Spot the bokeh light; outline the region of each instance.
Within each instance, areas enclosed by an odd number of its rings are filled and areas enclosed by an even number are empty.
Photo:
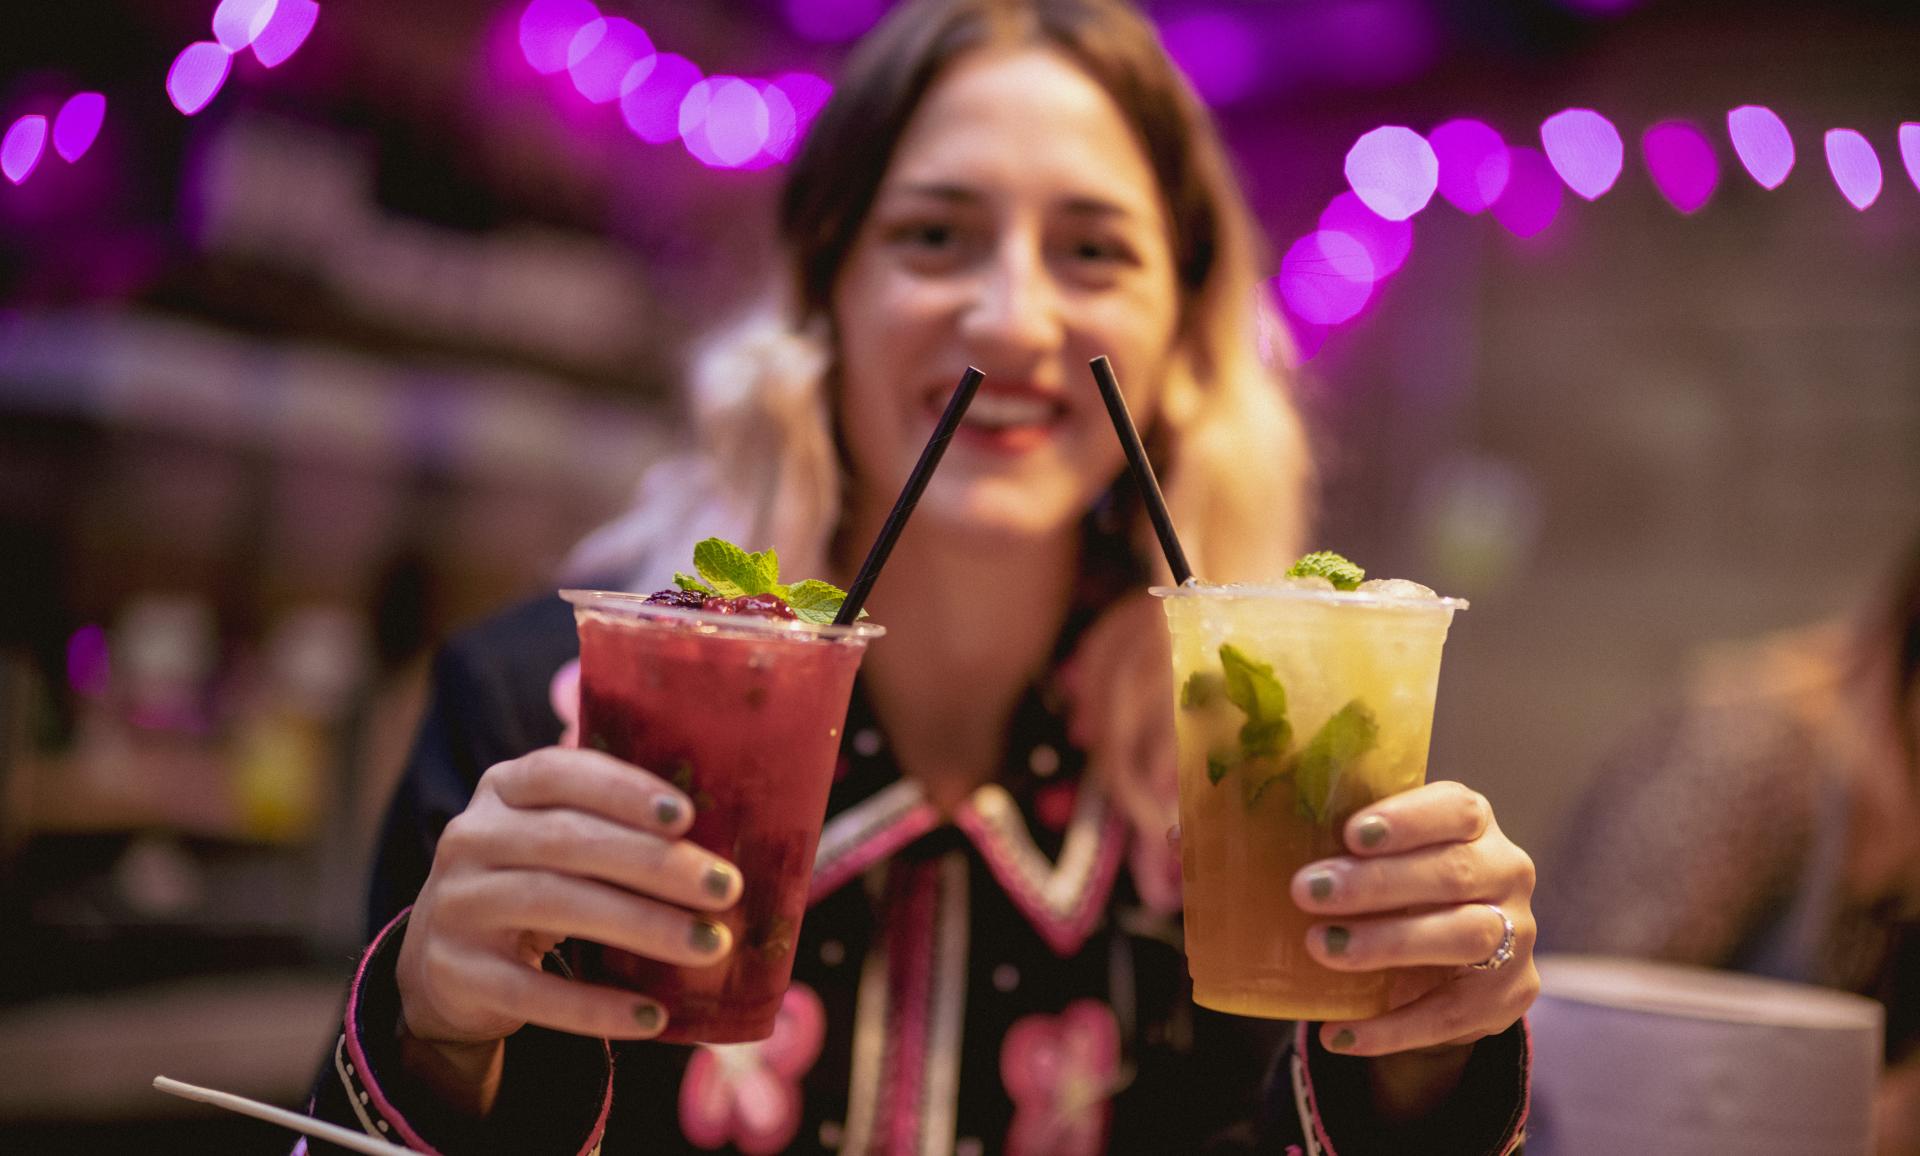
[[[1337,231],[1318,230],[1296,241],[1283,256],[1278,277],[1278,290],[1291,311],[1304,320],[1319,325],[1335,325],[1357,316],[1371,297],[1375,276],[1365,245],[1353,237]]]
[[[111,672],[109,648],[106,632],[97,623],[80,626],[70,637],[66,649],[67,680],[71,689],[81,697],[96,699],[104,697],[111,687]]]
[[[1509,163],[1507,146],[1498,132],[1483,122],[1469,118],[1460,118],[1443,123],[1427,135],[1438,161],[1438,192],[1457,209],[1470,215],[1481,213],[1498,201],[1508,181]]]
[[[782,0],[787,23],[800,37],[819,42],[840,42],[855,39],[869,29],[877,22],[885,7],[884,0]]]
[[[1826,134],[1825,147],[1829,168],[1836,183],[1847,200],[1858,210],[1865,210],[1876,201],[1883,187],[1883,175],[1880,161],[1871,145],[1863,135],[1852,129],[1833,129]]]
[[[650,144],[666,144],[678,138],[680,108],[687,94],[702,78],[703,72],[688,59],[673,53],[658,53],[654,58],[654,65],[639,82],[622,96],[620,104],[623,119],[633,134]]]
[[[580,27],[569,47],[567,69],[577,92],[594,104],[606,104],[618,99],[643,82],[655,55],[654,45],[646,32],[631,21],[617,17],[604,17]]]
[[[1522,146],[1509,148],[1509,178],[1500,199],[1492,206],[1492,214],[1499,223],[1517,237],[1530,238],[1544,231],[1557,218],[1563,199],[1563,183],[1547,157],[1538,150]]]
[[[1920,190],[1920,123],[1907,122],[1901,125],[1898,132],[1898,142],[1904,166],[1916,190]]]
[[[252,50],[257,60],[266,68],[274,68],[292,56],[306,40],[314,27],[319,13],[319,7],[315,0],[280,0],[266,26],[252,41]]]
[[[768,118],[767,137],[755,156],[741,167],[759,169],[790,160],[797,146],[800,134],[800,122],[795,109],[783,89],[774,81],[753,78],[750,82],[759,94],[766,107]]]
[[[212,17],[212,30],[216,40],[231,53],[237,53],[252,44],[275,14],[278,0],[221,0]]]
[[[1770,190],[1776,188],[1787,179],[1795,164],[1795,147],[1790,133],[1778,114],[1763,106],[1749,105],[1732,109],[1728,115],[1728,132],[1736,154],[1751,177],[1763,187]]]
[[[1643,157],[1654,185],[1663,197],[1683,214],[1692,214],[1707,204],[1717,186],[1720,174],[1719,162],[1711,145],[1699,128],[1684,120],[1670,120],[1654,125],[1643,134],[1641,142]]]
[[[63,104],[53,123],[52,136],[56,152],[68,163],[77,162],[90,148],[96,139],[103,124],[107,103],[105,96],[98,92],[82,92],[73,95]]]
[[[22,116],[12,124],[0,142],[0,173],[16,186],[23,183],[36,168],[44,152],[48,129],[46,118],[40,115]]]
[[[1405,220],[1424,208],[1434,194],[1438,180],[1438,162],[1433,149],[1417,132],[1402,126],[1382,126],[1363,135],[1347,153],[1344,169],[1350,187],[1371,210],[1388,220]]]
[[[713,76],[691,86],[679,110],[679,134],[689,152],[708,167],[737,168],[753,161],[767,142],[771,126],[767,105],[754,85],[738,76]]]
[[[1589,201],[1597,199],[1612,187],[1621,173],[1624,156],[1623,142],[1616,128],[1602,115],[1592,109],[1567,109],[1547,119],[1541,126],[1541,139],[1552,168],[1570,189]]]
[[[1383,280],[1402,267],[1412,247],[1413,227],[1410,221],[1390,221],[1376,214],[1352,192],[1344,192],[1335,196],[1317,220],[1320,230],[1342,233],[1359,241],[1367,251],[1371,266],[1371,276],[1376,281]]]
[[[519,22],[519,41],[523,57],[534,70],[544,75],[552,75],[568,68],[568,51],[576,34],[584,27],[601,18],[598,8],[588,0],[532,0],[522,12]]]
[[[224,83],[230,71],[231,53],[214,41],[200,41],[189,45],[178,54],[169,71],[166,82],[167,91],[174,106],[185,115],[195,115],[209,104]]]
[[[799,144],[799,138],[806,135],[806,127],[812,124],[833,94],[833,84],[829,84],[825,77],[817,77],[812,73],[780,73],[773,81],[787,96],[787,102],[793,106],[793,116],[799,123],[795,129],[795,144]]]
[[[1161,39],[1167,51],[1206,103],[1222,107],[1246,97],[1252,90],[1260,74],[1257,30],[1235,12],[1215,9],[1200,9],[1172,18],[1161,26]]]

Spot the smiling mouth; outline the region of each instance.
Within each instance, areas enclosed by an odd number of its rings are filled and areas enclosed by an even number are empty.
[[[973,399],[960,425],[961,431],[988,436],[1043,433],[1060,424],[1070,409],[1058,396],[1036,390],[996,390],[983,388]],[[944,396],[930,400],[930,407],[936,414],[944,404]]]

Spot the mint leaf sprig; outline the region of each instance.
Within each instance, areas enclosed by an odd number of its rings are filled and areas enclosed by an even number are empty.
[[[753,553],[718,537],[703,540],[694,547],[694,564],[698,577],[676,571],[673,580],[680,589],[713,597],[727,598],[771,594],[782,599],[799,619],[818,625],[831,625],[847,597],[846,592],[822,580],[808,579],[790,584],[780,583],[778,557],[773,548]]]
[[[1221,672],[1195,671],[1181,688],[1180,703],[1183,710],[1211,710],[1224,698],[1244,715],[1235,748],[1210,752],[1207,757],[1208,782],[1216,786],[1238,770],[1245,804],[1251,810],[1272,787],[1287,778],[1293,781],[1297,809],[1302,817],[1317,824],[1327,821],[1336,789],[1343,774],[1378,743],[1378,724],[1372,710],[1356,698],[1328,718],[1302,748],[1292,750],[1293,731],[1285,692],[1271,665],[1256,660],[1231,644],[1220,646]]]
[[[1339,554],[1331,551],[1315,551],[1304,556],[1285,572],[1287,577],[1325,577],[1337,590],[1350,591],[1356,589],[1365,578],[1365,570]]]

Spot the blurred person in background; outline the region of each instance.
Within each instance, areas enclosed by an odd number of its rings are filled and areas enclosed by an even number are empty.
[[[1610,755],[1573,809],[1566,836],[1553,849],[1540,898],[1542,948],[1551,951],[1625,955],[1742,971],[1862,993],[1886,1005],[1886,1072],[1876,1102],[1878,1144],[1885,1155],[1920,1153],[1920,843],[1920,539],[1916,539],[1900,572],[1863,613],[1718,650],[1697,665],[1677,705]]]
[[[1188,1000],[1168,831],[1174,816],[1170,667],[1159,610],[1143,594],[1153,543],[1086,365],[1108,353],[1127,384],[1197,571],[1219,581],[1277,576],[1303,547],[1310,459],[1273,350],[1284,343],[1260,289],[1260,242],[1209,120],[1138,13],[1118,0],[918,0],[895,9],[855,52],[792,171],[779,222],[791,265],[783,311],[719,339],[693,378],[701,452],[654,468],[633,511],[581,545],[569,582],[657,590],[709,534],[780,549],[789,572],[848,580],[892,504],[962,366],[979,365],[987,384],[868,604],[890,635],[865,660],[828,811],[874,862],[867,878],[818,894],[800,934],[790,1006],[772,1040],[720,1049],[650,1045],[671,1009],[557,975],[551,951],[572,936],[683,964],[720,959],[730,945],[698,917],[738,896],[738,871],[680,839],[695,805],[655,774],[561,743],[577,646],[571,608],[550,596],[454,639],[436,662],[434,702],[387,820],[371,900],[372,943],[354,983],[344,1035],[317,1082],[315,1112],[344,1125],[450,1152],[854,1151],[1503,1153],[1517,1150],[1527,1107],[1525,1013],[1534,995],[1531,860],[1502,834],[1484,797],[1440,781],[1366,807],[1346,827],[1350,853],[1270,884],[1324,917],[1307,946],[1335,969],[1403,968],[1393,1012],[1365,1021],[1301,1026],[1215,1015]],[[941,962],[958,980],[928,993],[964,1031],[911,1033],[909,960],[941,949],[875,876],[917,872],[957,854],[966,860],[964,957]],[[996,839],[967,836],[951,820],[986,791],[1012,801]],[[897,840],[904,809],[934,816],[927,832]],[[1512,959],[1492,967],[1504,921],[1511,919]],[[1074,868],[1068,842],[1096,851]]]

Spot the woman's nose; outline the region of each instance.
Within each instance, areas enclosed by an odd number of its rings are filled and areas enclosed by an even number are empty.
[[[962,323],[963,336],[980,347],[983,353],[1029,357],[1056,352],[1064,343],[1065,329],[1061,299],[1040,252],[1031,246],[1014,243],[1002,246],[991,265],[982,270]]]

